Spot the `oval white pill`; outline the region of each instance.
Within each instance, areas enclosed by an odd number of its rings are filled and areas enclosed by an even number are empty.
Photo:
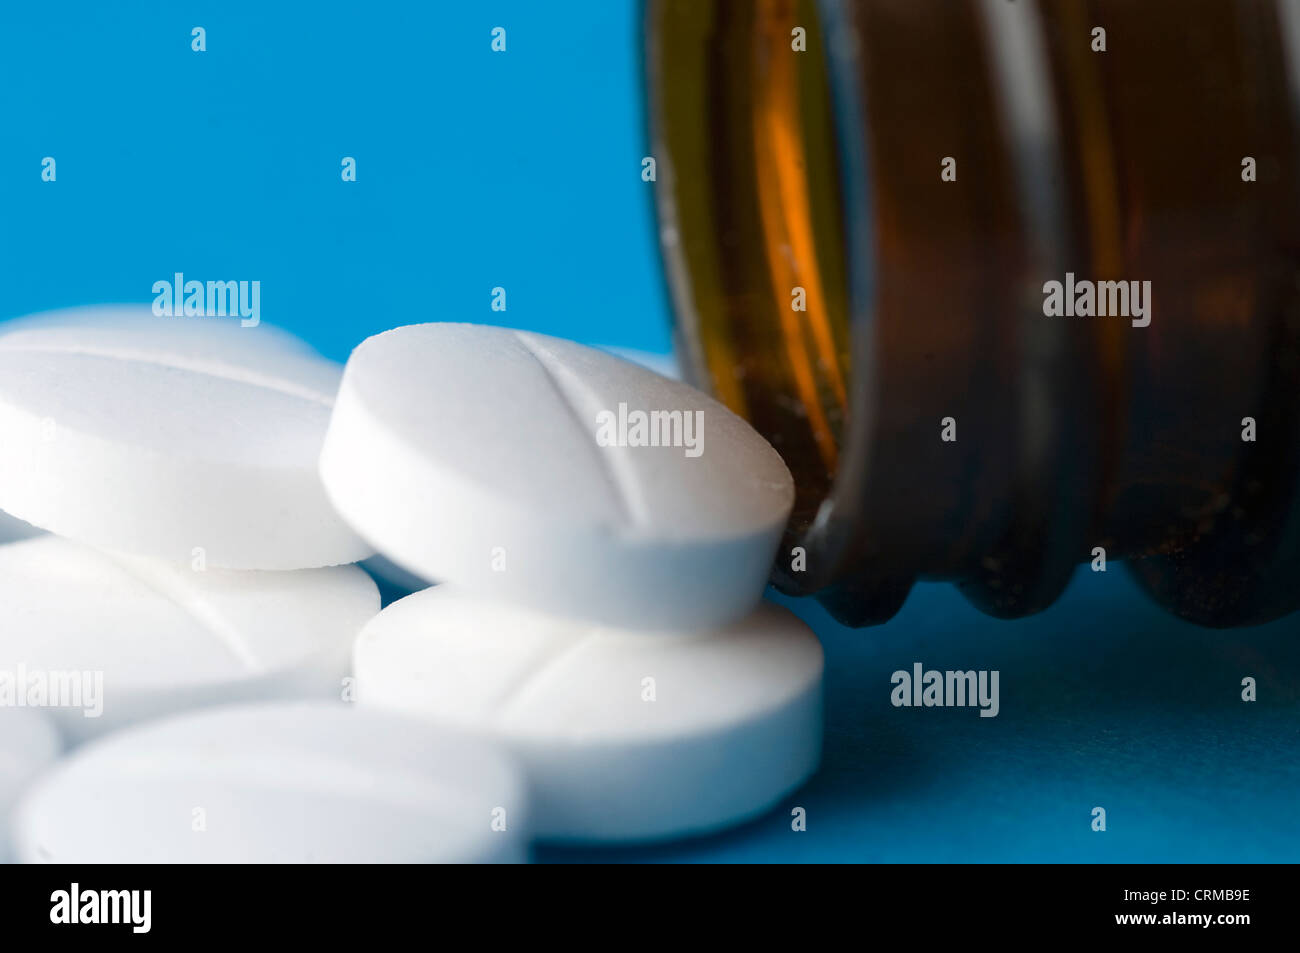
[[[708,831],[745,820],[774,805],[815,771],[821,753],[823,657],[819,641],[797,617],[781,608],[765,603],[741,621],[714,632],[689,634],[654,633],[586,627],[533,612],[487,603],[442,585],[395,602],[365,627],[356,644],[354,664],[359,704],[402,711],[505,744],[523,763],[533,796],[535,827],[541,837],[567,841],[646,840]]]
[[[34,710],[5,707],[0,709],[0,864],[10,861],[9,834],[9,816],[11,810],[25,788],[37,774],[57,757],[61,746],[60,740],[50,721],[42,714]]]
[[[376,584],[356,566],[286,572],[195,570],[137,557],[110,556],[50,534],[0,547],[0,679],[8,678],[17,704],[47,708],[66,738],[76,742],[135,721],[187,708],[248,699],[309,696],[334,700],[342,695],[352,643],[365,622],[380,610]]]
[[[398,328],[363,341],[348,362],[321,458],[323,480],[339,512],[382,553],[421,576],[564,615],[641,628],[709,628],[745,614],[759,599],[793,499],[793,479],[777,452],[743,420],[701,392],[600,351],[559,339],[501,328],[458,324],[428,324]]]
[[[307,352],[303,344],[268,327],[241,328],[237,319],[155,317],[148,308],[117,307],[58,312],[45,321],[26,320],[0,336],[0,508],[43,529],[98,546],[188,564],[200,554],[208,566],[245,569],[289,569],[351,563],[372,552],[342,521],[327,502],[316,465],[340,374],[338,366]]]
[[[519,861],[526,857],[528,810],[522,778],[507,758],[487,746],[443,735],[406,719],[328,703],[281,704],[216,708],[139,726],[83,748],[32,786],[14,813],[13,838],[20,861],[66,863],[266,863],[489,862]]]

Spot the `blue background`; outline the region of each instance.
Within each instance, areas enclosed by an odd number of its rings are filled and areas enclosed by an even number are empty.
[[[364,337],[396,325],[437,319],[503,323],[587,341],[666,351],[670,319],[655,247],[650,187],[639,179],[646,144],[640,85],[638,16],[631,2],[268,5],[264,3],[3,4],[0,12],[0,320],[50,308],[109,301],[152,301],[151,284],[180,270],[193,279],[262,281],[262,320],[288,328],[340,361]],[[827,742],[820,775],[763,819],[716,837],[646,848],[538,851],[540,860],[933,860],[1236,861],[1300,859],[1300,628],[1294,619],[1225,634],[1180,624],[1145,601],[1118,565],[1102,575],[1082,569],[1062,602],[1037,618],[1007,624],[982,617],[947,586],[919,586],[899,616],[884,628],[845,631],[808,601],[794,605],[821,635],[827,651]],[[1001,715],[981,720],[974,709],[895,709],[889,705],[890,673],[919,661],[927,667],[1001,670]],[[1240,679],[1258,679],[1259,702],[1240,701]],[[358,182],[340,181],[341,157],[357,158]],[[507,28],[507,53],[490,52],[490,30]],[[190,51],[192,26],[207,28],[207,52]],[[490,311],[491,288],[507,289],[508,311]],[[794,805],[807,810],[807,831],[789,829]],[[1090,830],[1095,805],[1108,811],[1108,831]],[[41,182],[40,162],[57,159],[57,182]]]
[[[179,271],[197,280],[261,280],[263,320],[293,330],[339,361],[363,338],[393,326],[435,320],[505,323],[582,340],[664,350],[670,348],[664,290],[655,253],[651,186],[640,180],[641,158],[648,153],[641,105],[637,15],[632,3],[410,3],[126,2],[0,5],[0,319],[53,307],[111,301],[152,301],[151,285]],[[507,29],[507,53],[492,53],[490,31],[498,25]],[[340,180],[343,156],[358,160],[357,182]],[[507,312],[489,310],[494,286],[507,289]],[[207,52],[191,51],[193,26],[206,28]],[[57,181],[40,181],[44,156],[57,159]]]

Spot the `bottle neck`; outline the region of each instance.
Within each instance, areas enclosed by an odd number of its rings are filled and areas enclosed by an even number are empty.
[[[1295,123],[1287,67],[1297,65],[1272,6],[1149,2],[1107,11],[1113,47],[1095,51],[1083,3],[964,2],[936,17],[921,4],[777,1],[650,3],[649,70],[663,248],[687,363],[704,385],[766,435],[791,465],[799,495],[773,578],[786,591],[818,595],[840,619],[857,625],[888,619],[917,578],[954,580],[980,609],[1009,618],[1050,605],[1081,561],[1140,557],[1138,579],[1175,611],[1215,625],[1294,609],[1275,577],[1300,543],[1273,526],[1290,526],[1298,475],[1300,343]],[[1255,560],[1232,584],[1207,581],[1234,561]],[[1244,179],[1243,152],[1256,161],[1257,177]],[[1204,606],[1196,585],[1224,590]]]

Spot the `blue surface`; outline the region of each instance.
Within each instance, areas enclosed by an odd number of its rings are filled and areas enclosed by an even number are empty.
[[[4,3],[0,12],[0,319],[80,303],[152,300],[151,284],[180,270],[196,280],[261,280],[263,320],[292,329],[338,360],[366,336],[395,325],[436,319],[500,323],[601,343],[665,350],[669,318],[654,243],[649,187],[639,179],[644,140],[635,10],[631,2],[348,4]],[[822,772],[771,814],[734,832],[697,841],[633,850],[540,850],[542,860],[1070,860],[1129,861],[1300,860],[1300,620],[1226,633],[1182,626],[1145,601],[1117,565],[1103,576],[1083,570],[1061,603],[1035,619],[1008,624],[981,617],[948,586],[921,586],[890,625],[860,632],[840,629],[810,601],[797,604],[822,637],[827,650],[827,744]],[[1001,670],[1001,714],[982,720],[973,709],[894,709],[888,675],[919,661],[932,668]],[[1259,702],[1242,703],[1240,679],[1258,678]],[[358,159],[358,182],[340,181],[341,157]],[[207,53],[190,51],[190,28],[207,29]],[[488,49],[494,26],[507,27],[507,53]],[[508,311],[490,311],[491,288],[507,288]],[[1108,831],[1090,831],[1092,807],[1107,808]],[[41,158],[57,159],[57,182],[40,181]],[[807,809],[807,831],[791,832],[789,810]]]

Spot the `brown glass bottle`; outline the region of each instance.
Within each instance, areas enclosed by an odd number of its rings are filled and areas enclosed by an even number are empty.
[[[1300,31],[1274,0],[1043,0],[649,0],[646,7],[647,73],[661,243],[688,375],[754,424],[781,451],[797,480],[797,503],[772,579],[785,592],[817,595],[840,621],[859,626],[889,619],[917,579],[951,580],[985,612],[1012,618],[1046,608],[1099,546],[1109,560],[1124,558],[1148,593],[1179,616],[1213,627],[1265,622],[1300,607],[1300,206],[1296,186]],[[1119,316],[1046,316],[1044,284],[1070,274],[1089,281],[1151,281],[1149,326]]]

